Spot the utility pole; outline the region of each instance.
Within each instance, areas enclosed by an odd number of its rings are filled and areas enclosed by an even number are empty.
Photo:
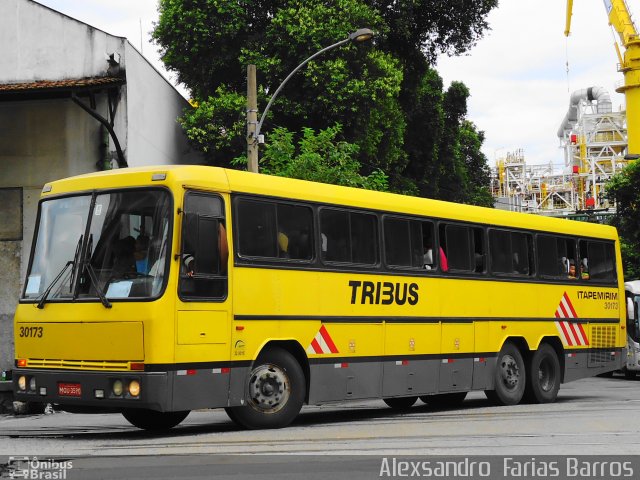
[[[256,135],[257,123],[257,92],[256,69],[256,65],[247,65],[247,107],[246,111],[247,127],[247,149],[248,171],[258,173],[258,140]]]

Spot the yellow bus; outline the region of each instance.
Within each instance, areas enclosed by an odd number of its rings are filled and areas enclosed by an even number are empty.
[[[451,405],[461,402],[469,391],[481,390],[495,403],[554,402],[561,383],[620,369],[626,338],[623,282],[618,234],[611,227],[202,166],[162,166],[95,173],[52,182],[43,188],[27,276],[15,317],[15,352],[14,388],[16,400],[55,403],[70,411],[117,411],[138,428],[153,430],[173,428],[194,409],[224,407],[231,419],[244,428],[279,428],[292,423],[304,404],[320,404],[358,399],[382,399],[392,408],[407,409],[417,401]]]

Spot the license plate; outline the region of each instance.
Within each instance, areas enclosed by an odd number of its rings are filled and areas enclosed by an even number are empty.
[[[70,383],[58,383],[58,395],[60,396],[81,397],[82,393],[80,384]]]

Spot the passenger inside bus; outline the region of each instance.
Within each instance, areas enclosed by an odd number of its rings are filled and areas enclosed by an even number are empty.
[[[131,236],[127,236],[117,241],[113,248],[114,252],[113,276],[121,276],[128,273],[136,272],[136,263],[135,256],[136,240]]]
[[[572,279],[576,279],[577,278],[576,273],[576,268],[575,264],[572,259],[569,264],[568,278]]]
[[[148,255],[150,240],[148,236],[140,234],[137,238],[135,242],[135,250],[134,255],[136,264],[136,268],[137,272],[145,274],[149,273],[149,264]]]
[[[580,267],[581,269],[581,279],[586,280],[590,278],[589,273],[588,262],[588,258],[584,257],[586,258],[582,258]]]

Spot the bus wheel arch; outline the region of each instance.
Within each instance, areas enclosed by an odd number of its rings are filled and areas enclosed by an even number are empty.
[[[307,377],[302,366],[296,357],[295,348],[291,351],[287,347],[288,342],[269,342],[261,351],[253,363],[250,371],[245,381],[245,405],[237,407],[229,407],[225,409],[230,419],[244,428],[255,429],[281,428],[290,424],[297,416],[306,398],[306,391]]]
[[[503,344],[498,354],[496,363],[493,374],[494,382],[494,389],[485,391],[486,397],[494,403],[501,405],[515,405],[521,402],[525,392],[526,380],[526,366],[525,359],[529,354],[528,344],[524,338],[518,337],[513,337],[506,340]]]
[[[256,362],[267,349],[278,348],[285,350],[294,357],[302,369],[305,379],[305,403],[308,403],[309,398],[310,380],[310,366],[306,352],[298,342],[294,340],[272,340],[263,345],[258,356],[256,358]]]

